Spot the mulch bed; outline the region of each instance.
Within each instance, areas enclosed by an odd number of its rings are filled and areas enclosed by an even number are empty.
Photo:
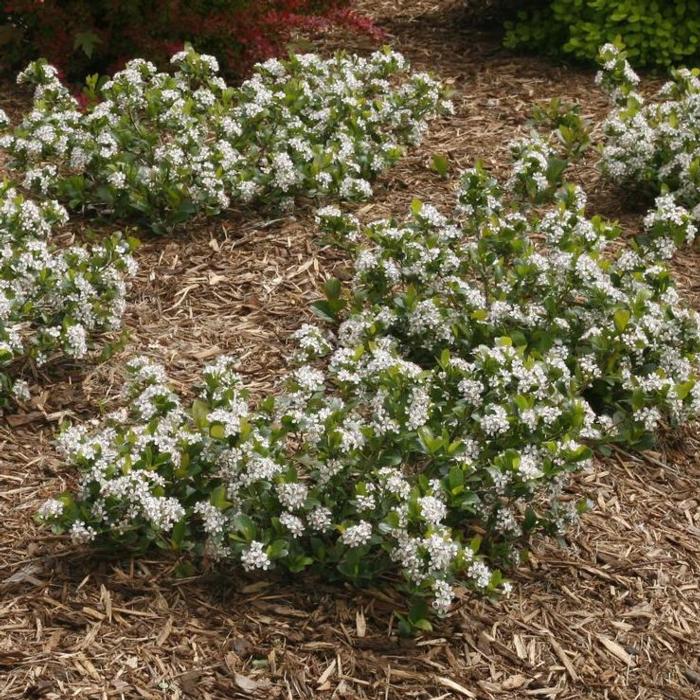
[[[40,502],[74,482],[75,475],[57,458],[51,441],[59,421],[95,418],[118,402],[125,358],[139,352],[164,362],[179,388],[187,389],[205,361],[222,352],[235,354],[255,393],[273,389],[283,372],[289,333],[310,316],[309,306],[326,274],[342,274],[348,262],[337,251],[319,246],[311,208],[301,207],[292,218],[270,221],[263,213],[235,211],[217,220],[194,223],[175,236],[157,239],[137,231],[144,243],[136,254],[142,267],[131,294],[126,321],[127,348],[99,366],[62,365],[40,379],[41,390],[26,413],[6,416],[0,427],[0,510],[4,530],[0,543],[0,698],[379,698],[534,698],[624,700],[691,700],[700,696],[700,432],[666,432],[654,450],[640,455],[618,451],[573,478],[571,498],[590,497],[594,507],[562,541],[536,541],[529,561],[511,573],[515,588],[510,598],[491,602],[463,592],[455,609],[430,633],[411,640],[399,639],[392,611],[402,600],[392,588],[361,590],[329,586],[310,578],[255,580],[232,570],[201,571],[188,579],[176,575],[177,561],[155,554],[143,560],[108,560],[74,548],[35,525],[33,515]],[[452,177],[479,158],[497,171],[505,166],[507,141],[524,132],[532,102],[558,96],[581,102],[590,121],[599,123],[607,108],[606,98],[593,86],[593,71],[510,54],[499,47],[497,38],[469,25],[459,11],[435,0],[365,0],[364,4],[418,69],[431,69],[454,87],[457,116],[434,123],[423,145],[379,180],[373,202],[357,208],[363,220],[405,214],[413,197],[451,208],[452,184],[429,169],[433,153],[448,155]],[[635,228],[645,207],[599,182],[592,160],[577,167],[574,177],[586,184],[593,209]],[[674,264],[688,302],[700,309],[700,256],[695,249],[683,252]],[[344,36],[327,38],[326,45],[366,51],[365,42]],[[1,100],[12,109],[22,99],[8,83]]]

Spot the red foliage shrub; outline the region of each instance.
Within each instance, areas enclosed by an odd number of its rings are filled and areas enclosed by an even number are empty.
[[[86,74],[112,72],[130,58],[143,57],[162,64],[186,42],[192,43],[198,50],[214,54],[219,60],[223,71],[229,75],[243,75],[253,62],[282,53],[296,30],[317,31],[340,25],[378,37],[381,33],[370,21],[352,10],[352,0],[7,0],[1,3],[0,45],[3,50],[5,67],[13,70],[42,55],[63,71],[69,79],[82,79]]]

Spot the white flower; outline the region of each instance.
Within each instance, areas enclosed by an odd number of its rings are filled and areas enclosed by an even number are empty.
[[[342,542],[352,549],[368,543],[372,536],[372,524],[364,520],[361,520],[357,525],[349,527],[342,532],[341,537]]]
[[[266,552],[262,543],[254,540],[250,543],[249,547],[245,550],[241,556],[241,561],[243,568],[247,571],[252,571],[256,569],[269,570],[273,564]]]
[[[418,499],[422,517],[428,522],[434,525],[439,525],[445,518],[447,514],[447,509],[443,501],[433,496],[425,496]]]
[[[428,421],[430,406],[430,395],[428,391],[425,387],[419,386],[412,389],[408,410],[408,416],[407,427],[412,430],[422,427]]]
[[[21,401],[29,401],[31,398],[31,394],[28,383],[24,380],[16,380],[12,387],[12,392],[15,398]]]
[[[79,358],[83,357],[87,352],[87,334],[85,329],[81,324],[75,324],[77,325],[70,326],[67,332],[67,350],[68,354],[74,357]]]
[[[508,415],[505,409],[501,406],[491,406],[485,414],[480,419],[482,429],[488,436],[494,436],[508,431],[509,427]]]
[[[61,501],[54,499],[49,499],[42,504],[38,511],[38,515],[43,519],[59,518],[63,513],[64,509],[64,505]]]
[[[327,508],[320,506],[318,506],[309,514],[307,519],[310,526],[315,530],[319,532],[324,532],[329,530],[332,526],[333,520],[331,511]]]
[[[76,520],[72,525],[69,531],[72,541],[76,544],[85,544],[94,540],[96,536],[96,532],[91,526],[87,526],[82,520]]]
[[[445,581],[438,579],[433,584],[434,599],[432,605],[438,612],[445,614],[448,612],[454,597],[454,593],[452,587]]]
[[[226,517],[220,510],[208,502],[204,501],[196,504],[193,511],[198,514],[202,519],[205,532],[209,535],[222,535],[226,521]]]
[[[76,245],[63,248],[53,244],[54,228],[67,222],[66,210],[53,200],[35,202],[25,199],[8,183],[0,189],[0,363],[4,375],[8,365],[33,356],[38,366],[59,355],[59,350],[70,357],[81,358],[87,354],[89,341],[101,331],[118,328],[125,307],[126,277],[134,272],[128,245],[116,234],[89,248]],[[29,400],[28,384],[22,380],[0,382],[0,386],[11,388],[16,400]],[[48,166],[27,173],[28,178],[50,179],[56,168]]]
[[[478,588],[486,588],[490,583],[492,572],[481,560],[474,560],[468,569],[467,574],[474,582],[475,586]]]
[[[282,483],[277,485],[276,489],[278,498],[281,504],[286,508],[293,510],[301,508],[306,500],[308,493],[308,489],[304,484],[297,482],[291,483]]]
[[[111,186],[118,190],[122,190],[126,188],[126,177],[125,173],[117,171],[113,173],[108,177],[108,181]]]
[[[294,538],[301,537],[304,533],[305,528],[303,522],[299,517],[287,512],[283,512],[280,516],[280,523],[289,530]]]

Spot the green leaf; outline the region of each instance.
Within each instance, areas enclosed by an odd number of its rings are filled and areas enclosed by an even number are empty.
[[[177,522],[173,528],[171,538],[173,549],[177,550],[181,549],[182,544],[187,530],[187,522],[184,518]]]
[[[463,487],[464,483],[464,473],[462,469],[454,465],[450,470],[448,474],[448,482],[450,487],[453,491],[459,487]]]
[[[435,437],[430,429],[426,425],[418,430],[418,437],[426,452],[430,454],[434,454],[440,450],[444,443],[443,438],[439,436]]]
[[[676,394],[679,399],[684,400],[688,396],[690,392],[694,387],[696,382],[694,380],[690,380],[685,382],[676,384],[675,387]]]
[[[225,485],[220,485],[213,489],[210,495],[210,503],[218,509],[223,511],[229,508],[233,504],[227,500],[227,493]]]
[[[551,158],[548,162],[548,166],[546,176],[549,183],[554,186],[558,184],[562,175],[568,164],[566,160],[555,158]]]
[[[270,559],[275,559],[284,557],[288,555],[288,544],[286,540],[282,539],[279,539],[274,541],[267,547],[266,552]]]
[[[339,312],[345,307],[346,303],[344,300],[338,299],[331,299],[327,300],[321,300],[314,302],[311,306],[313,313],[320,318],[326,321],[333,322],[337,321]]]
[[[624,331],[628,324],[631,317],[630,311],[626,309],[618,309],[614,315],[614,323],[615,327],[620,334]]]
[[[324,285],[324,289],[326,296],[328,300],[332,300],[339,299],[341,292],[341,283],[339,279],[334,277],[327,279]]]
[[[80,32],[75,35],[74,44],[74,49],[81,49],[88,58],[92,58],[96,46],[102,42],[101,38],[93,32],[87,31],[89,32]]]
[[[314,562],[313,558],[306,556],[302,556],[300,555],[293,558],[287,563],[287,567],[291,573],[297,573],[312,565]]]
[[[176,578],[187,578],[196,574],[196,570],[192,562],[185,561],[180,563],[176,566],[174,570],[174,574]]]
[[[241,534],[245,541],[249,542],[255,539],[257,530],[255,525],[251,518],[243,514],[238,514],[233,521],[233,526],[235,530]]]
[[[446,178],[449,172],[449,161],[447,156],[439,154],[435,154],[432,159],[431,164],[432,169],[439,175],[444,178]]]
[[[208,417],[210,409],[208,404],[200,399],[195,399],[192,405],[192,415],[196,424],[200,428],[205,427],[208,421]]]
[[[439,362],[440,366],[444,369],[446,369],[449,367],[451,356],[450,352],[448,348],[444,348],[441,352]]]
[[[225,439],[226,433],[224,426],[220,424],[212,424],[209,431],[210,432],[210,436],[216,439]]]
[[[433,628],[431,623],[426,618],[422,618],[411,622],[414,627],[422,631],[426,631],[430,632]]]

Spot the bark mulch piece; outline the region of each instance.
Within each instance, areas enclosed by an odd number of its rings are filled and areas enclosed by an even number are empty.
[[[0,698],[296,698],[409,698],[687,700],[700,697],[700,441],[697,431],[667,432],[653,453],[634,454],[618,450],[572,481],[570,498],[590,497],[593,507],[563,541],[536,541],[531,558],[513,573],[514,591],[510,599],[490,601],[463,594],[455,610],[430,633],[412,640],[399,639],[391,612],[402,600],[392,587],[365,590],[331,587],[315,580],[249,579],[235,571],[206,569],[186,578],[176,560],[155,554],[144,560],[108,560],[75,549],[34,524],[33,514],[42,500],[72,484],[75,478],[53,451],[53,435],[60,421],[95,418],[117,402],[126,357],[142,352],[162,361],[185,392],[205,361],[222,352],[233,353],[256,394],[273,389],[284,368],[289,333],[310,316],[308,308],[325,276],[343,273],[347,263],[340,252],[321,247],[315,236],[312,209],[301,207],[292,218],[270,221],[263,213],[235,212],[214,221],[195,222],[175,236],[157,239],[136,231],[145,243],[136,254],[142,267],[129,299],[126,348],[100,366],[63,365],[40,378],[42,388],[25,412],[6,417],[0,429],[0,506],[4,529],[0,544]],[[607,110],[606,98],[593,86],[593,71],[510,54],[498,47],[498,38],[463,24],[458,2],[364,0],[364,6],[387,31],[391,42],[419,68],[434,71],[454,87],[457,115],[434,124],[423,145],[378,181],[373,202],[357,208],[362,219],[405,214],[414,196],[450,209],[453,185],[430,170],[433,153],[448,155],[452,177],[479,158],[498,171],[504,168],[507,141],[526,130],[532,102],[558,96],[581,101],[591,121],[598,124]],[[599,183],[592,161],[577,167],[574,178],[586,184],[592,207],[634,229],[645,206]],[[685,250],[674,265],[690,303],[700,309],[699,252]],[[326,38],[326,48],[370,49],[368,43],[347,36]],[[23,99],[7,84],[1,99],[14,112]]]

